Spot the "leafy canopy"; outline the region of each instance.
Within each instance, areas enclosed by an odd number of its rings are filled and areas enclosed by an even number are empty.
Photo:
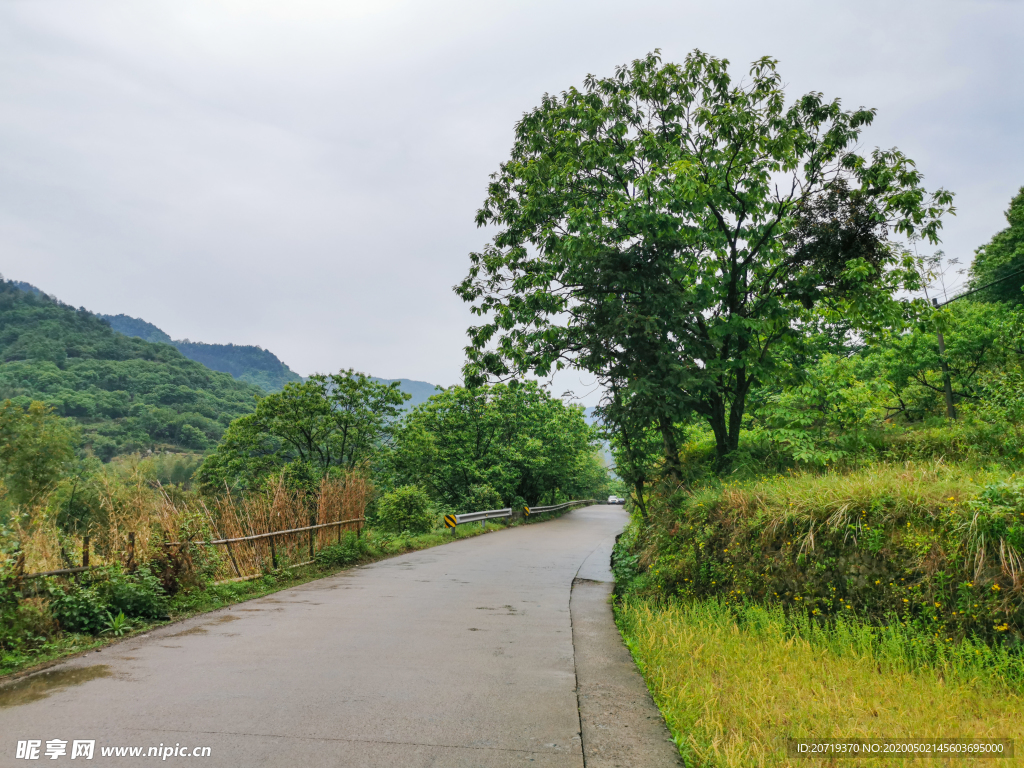
[[[262,398],[258,401],[255,412],[233,421],[216,450],[204,462],[197,475],[202,488],[215,492],[226,487],[246,489],[257,487],[270,476],[283,472],[293,485],[313,491],[333,468],[353,470],[374,459],[378,451],[390,438],[402,404],[409,396],[400,390],[398,383],[386,385],[375,382],[363,374],[348,370],[336,374],[311,376],[306,382],[286,384],[282,391]]]
[[[416,484],[426,489],[434,500],[453,508],[474,511],[523,503],[533,504],[560,496],[571,498],[589,492],[603,481],[606,473],[595,457],[596,431],[584,421],[582,408],[566,405],[533,382],[514,382],[470,389],[455,386],[438,393],[410,412],[397,435],[391,462],[395,483]]]
[[[612,78],[587,77],[584,88],[546,97],[517,124],[511,156],[494,176],[476,223],[498,230],[483,251],[472,254],[469,274],[455,290],[485,322],[470,329],[468,382],[529,371],[542,375],[569,364],[593,373],[665,432],[695,413],[713,428],[721,461],[737,446],[747,394],[753,386],[778,372],[780,349],[803,343],[802,327],[824,312],[871,330],[900,323],[907,308],[892,297],[896,289],[916,287],[919,275],[914,260],[886,240],[890,233],[936,241],[942,214],[952,210],[949,192],[926,193],[913,161],[897,150],[876,150],[866,157],[855,151],[862,129],[873,121],[874,110],[848,110],[812,91],[787,106],[775,60],[763,58],[753,64],[748,81],[733,84],[724,61],[695,50],[682,64],[663,64],[657,52],[618,69]]]

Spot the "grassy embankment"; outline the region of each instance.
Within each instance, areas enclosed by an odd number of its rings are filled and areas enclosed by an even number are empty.
[[[1004,469],[929,464],[874,465],[848,473],[804,474],[711,485],[654,502],[648,524],[635,521],[617,547],[616,565],[621,601],[616,611],[621,629],[689,766],[786,766],[785,738],[1013,738],[1024,746],[1024,655],[1020,654],[1024,612],[1021,558],[1024,541],[1024,484]],[[893,764],[884,758],[869,758],[865,765]]]

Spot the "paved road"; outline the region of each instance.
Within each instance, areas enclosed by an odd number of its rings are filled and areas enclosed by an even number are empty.
[[[611,544],[627,520],[620,507],[594,506],[542,524],[514,528],[383,561],[161,629],[67,663],[0,692],[0,765],[27,765],[14,757],[18,739],[44,741],[40,755],[47,765],[68,764],[74,739],[97,740],[92,765],[154,764],[157,758],[102,758],[104,746],[211,747],[210,758],[167,757],[166,763],[196,762],[206,766],[582,766],[588,732],[607,742],[586,765],[635,765],[673,764],[666,732],[615,633],[605,598],[609,587],[587,592],[576,634],[591,650],[581,656],[588,677],[578,685],[570,600],[573,585],[611,581],[607,568]],[[69,755],[46,761],[45,741],[67,740]],[[648,748],[659,757],[639,758]]]

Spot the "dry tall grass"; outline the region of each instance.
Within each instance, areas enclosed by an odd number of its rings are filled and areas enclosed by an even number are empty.
[[[372,485],[365,476],[354,473],[338,479],[325,479],[316,495],[289,492],[282,483],[263,492],[239,496],[226,495],[212,500],[153,484],[142,472],[133,472],[124,477],[101,476],[97,479],[99,507],[84,532],[77,534],[64,533],[57,524],[57,513],[44,502],[13,520],[9,533],[24,555],[23,573],[37,573],[82,565],[84,536],[90,536],[90,565],[126,564],[130,556],[139,565],[161,555],[165,542],[199,541],[249,536],[363,517],[372,493]],[[216,577],[225,578],[256,575],[269,568],[272,560],[270,540],[213,546],[223,555]],[[279,565],[310,560],[310,534],[306,532],[275,537],[274,545]],[[360,526],[354,522],[315,531],[312,544],[317,550]],[[130,552],[130,534],[134,534],[134,550]]]

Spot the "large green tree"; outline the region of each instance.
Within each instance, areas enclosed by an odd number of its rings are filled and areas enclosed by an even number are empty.
[[[695,51],[681,64],[663,64],[657,52],[618,69],[612,78],[587,77],[584,87],[546,98],[517,124],[511,156],[494,176],[476,223],[496,230],[485,250],[472,254],[469,274],[456,290],[485,321],[470,330],[468,381],[532,371],[542,375],[568,364],[589,371],[626,396],[632,408],[663,432],[667,452],[679,445],[675,427],[695,414],[706,420],[715,434],[720,467],[737,447],[749,391],[777,374],[783,354],[803,341],[803,328],[823,313],[871,330],[899,323],[907,308],[892,297],[898,289],[916,287],[920,274],[914,259],[889,241],[890,234],[936,241],[942,215],[952,209],[949,192],[926,193],[914,163],[897,149],[857,154],[861,131],[875,116],[871,109],[849,111],[813,92],[788,105],[774,59],[755,61],[748,79],[734,84],[723,60]]]
[[[352,470],[372,461],[390,439],[402,404],[409,396],[400,390],[398,383],[381,384],[360,373],[349,370],[334,375],[314,375],[304,382],[286,384],[281,392],[268,395],[258,401],[255,412],[232,422],[219,446],[204,462],[197,474],[201,487],[208,492],[230,488],[247,489],[257,486],[269,477],[283,472],[292,485],[309,490],[316,488],[323,477],[335,469]]]
[[[589,493],[604,480],[606,473],[596,457],[596,430],[585,422],[581,407],[567,406],[531,381],[473,388],[453,387],[438,393],[410,413],[397,436],[391,461],[395,483],[414,483],[426,488],[434,499],[451,507],[471,511],[492,505],[505,506],[522,501],[533,504]]]

